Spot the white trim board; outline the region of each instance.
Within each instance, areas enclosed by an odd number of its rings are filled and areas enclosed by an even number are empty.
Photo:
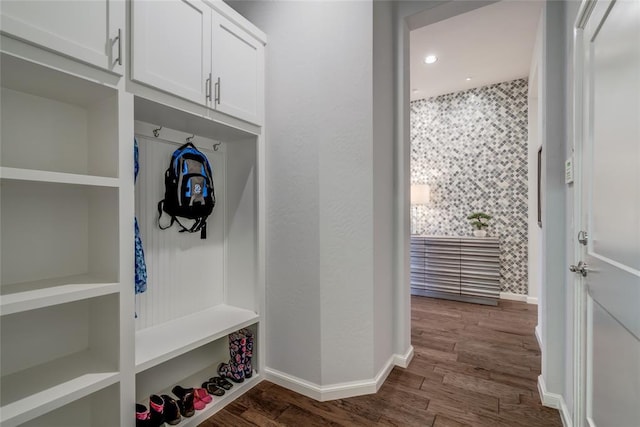
[[[414,348],[413,346],[409,346],[408,350],[406,351],[404,355],[396,354],[393,356],[394,362],[395,365],[400,367],[403,368],[407,368],[414,356]]]
[[[542,405],[552,408],[558,409],[564,427],[573,427],[571,414],[562,395],[549,392],[546,388],[546,384],[541,374],[538,378],[538,389]]]
[[[500,292],[499,298],[501,299],[508,300],[527,302],[527,295],[521,294],[517,294],[509,292]]]
[[[293,391],[321,402],[326,401],[376,393],[385,381],[394,366],[407,367],[413,356],[414,349],[411,345],[404,355],[393,354],[374,378],[367,380],[354,381],[327,385],[319,385],[271,368],[265,368],[265,378],[269,381]]]

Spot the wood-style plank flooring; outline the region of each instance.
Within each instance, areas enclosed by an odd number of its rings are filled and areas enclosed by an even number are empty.
[[[205,427],[224,426],[240,427],[245,426],[422,426],[444,427],[449,426],[542,426],[547,427],[562,426],[558,411],[541,406],[537,388],[537,377],[540,373],[540,352],[534,333],[537,315],[537,306],[519,302],[501,300],[498,307],[493,307],[412,296],[412,342],[416,354],[407,370],[395,367],[377,394],[320,403],[266,381],[261,383],[201,425]]]

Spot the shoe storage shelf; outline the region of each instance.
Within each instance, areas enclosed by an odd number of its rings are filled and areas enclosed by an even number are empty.
[[[90,425],[115,425],[120,423],[121,337],[121,273],[131,267],[131,251],[120,247],[123,197],[133,192],[132,182],[120,178],[130,169],[121,163],[121,107],[128,104],[132,110],[132,96],[110,87],[80,78],[2,52],[0,60],[1,72],[0,223],[2,242],[0,287],[1,373],[0,423],[3,427],[17,425],[50,425],[43,415],[55,411],[55,419],[75,421],[64,425],[88,425],[83,415],[94,416],[100,412],[94,401],[105,398],[99,407],[110,414]]]
[[[136,400],[148,408],[150,394],[166,394],[176,398],[171,391],[176,384],[186,388],[198,388],[211,377],[218,376],[217,370],[219,363],[229,361],[229,352],[228,339],[225,337],[208,343],[149,369],[139,372],[136,377]],[[223,396],[213,396],[213,402],[208,404],[203,410],[196,411],[194,416],[187,418],[183,417],[179,426],[195,426],[203,422],[230,402],[247,391],[261,380],[259,373],[254,371],[252,377],[244,380],[240,383],[230,382],[234,385],[230,390],[226,390]],[[252,363],[258,366],[257,352],[255,350]],[[257,324],[250,326],[255,335]]]

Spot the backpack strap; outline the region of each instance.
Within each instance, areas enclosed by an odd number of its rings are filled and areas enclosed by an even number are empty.
[[[169,228],[173,225],[175,221],[175,217],[171,217],[171,221],[168,225],[163,227],[160,222],[160,219],[163,213],[163,211],[164,199],[159,202],[158,203],[158,226],[161,230],[165,230]]]
[[[201,235],[201,239],[206,239],[206,221],[208,216],[199,218],[195,220],[194,224],[189,228],[185,227],[175,216],[171,216],[171,220],[168,226],[161,226],[160,219],[163,213],[163,209],[164,199],[158,203],[158,226],[161,230],[165,230],[173,226],[174,223],[177,223],[181,228],[180,233],[185,232],[192,233],[200,231]]]
[[[176,217],[175,220],[182,228],[180,231],[181,232],[196,233],[194,232],[200,231],[200,239],[206,239],[206,223],[207,217],[201,217],[196,219],[194,223],[190,229],[188,229],[182,225]]]

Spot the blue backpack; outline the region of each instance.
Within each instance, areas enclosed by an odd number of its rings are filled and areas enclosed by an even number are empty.
[[[158,203],[158,227],[163,230],[171,227],[176,222],[181,228],[180,232],[194,233],[200,231],[202,240],[206,238],[206,220],[212,212],[216,202],[213,183],[213,176],[210,164],[206,156],[197,149],[191,142],[183,145],[172,153],[170,165],[165,174],[165,198]],[[163,211],[171,217],[171,222],[166,227],[159,224]],[[178,217],[186,218],[194,221],[192,227],[187,227],[179,221]]]

